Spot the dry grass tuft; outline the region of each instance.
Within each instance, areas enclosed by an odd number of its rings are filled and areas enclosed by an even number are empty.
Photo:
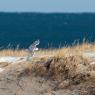
[[[81,83],[81,82],[86,80],[88,76],[89,77],[90,76],[89,73],[90,68],[89,67],[89,62],[86,58],[85,60],[82,56],[69,56],[71,57],[67,57],[61,58],[55,57],[44,59],[42,58],[37,61],[37,59],[35,62],[31,62],[28,64],[26,69],[30,69],[26,71],[30,71],[32,75],[33,74],[37,76],[46,77],[47,77],[47,78],[60,81],[69,79],[73,84],[77,84]]]
[[[27,56],[27,52],[24,50],[17,50],[8,49],[0,51],[0,56],[19,56],[17,57],[22,56]]]
[[[57,81],[57,85],[56,85],[55,89],[61,89],[71,87],[73,90],[73,88],[76,89],[76,87],[79,89],[81,94],[79,95],[95,95],[93,94],[86,94],[89,93],[94,93],[95,91],[94,89],[95,87],[93,84],[94,82],[95,84],[95,72],[91,68],[89,62],[90,62],[89,60],[82,57],[83,56],[79,56],[75,55],[77,56],[61,57],[57,57],[45,58],[47,59],[42,58],[33,62],[31,62],[27,63],[27,65],[24,71],[23,69],[23,73],[20,74],[24,74],[25,77],[25,74],[30,75],[37,77],[37,76],[42,77],[45,79],[56,81]],[[91,89],[92,85],[93,85],[93,89]]]

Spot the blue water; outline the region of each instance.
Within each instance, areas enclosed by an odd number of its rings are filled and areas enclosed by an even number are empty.
[[[95,40],[95,13],[59,13],[46,13],[48,14],[42,13],[2,13],[4,12],[0,13],[0,47],[3,48],[7,48],[9,43],[12,46],[9,46],[15,48],[19,43],[21,49],[22,48],[26,48],[34,41],[38,39],[41,41],[39,48],[45,48],[52,47],[57,48],[60,46],[68,45],[72,45],[72,44],[76,39],[76,43],[79,42],[81,43],[83,41],[83,37],[84,38],[90,42],[94,42]]]

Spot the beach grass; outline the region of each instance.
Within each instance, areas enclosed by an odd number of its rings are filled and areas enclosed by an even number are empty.
[[[59,56],[63,56],[71,54],[77,54],[75,55],[82,53],[80,52],[91,51],[95,51],[95,44],[93,44],[95,43],[91,44],[87,42],[86,43],[78,44],[71,46],[65,46],[60,48],[56,48],[42,49],[38,49],[40,50],[36,52],[36,55],[46,55]],[[19,50],[13,49],[2,49],[4,50],[0,50],[0,56],[22,56],[20,57],[25,56],[27,56],[28,53],[27,53],[26,49],[17,49]]]

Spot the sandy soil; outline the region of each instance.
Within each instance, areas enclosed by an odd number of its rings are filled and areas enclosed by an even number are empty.
[[[8,65],[2,68],[6,69],[0,73],[0,95],[72,95],[71,93],[73,93],[73,95],[78,95],[76,93],[74,94],[75,91],[73,91],[66,89],[68,90],[63,90],[61,89],[55,90],[56,85],[57,87],[57,83],[56,81],[52,81],[48,79],[43,78],[38,76],[34,76],[27,74],[20,73],[26,68],[23,68],[23,64],[26,64],[26,61],[25,63],[13,64],[15,65],[11,64]]]
[[[15,59],[17,58],[13,59],[15,58],[10,58],[10,60],[6,60],[9,62],[7,62],[3,60],[5,58],[1,59],[4,61],[1,62],[0,63],[0,95],[81,95],[83,94],[79,94],[78,88],[77,90],[75,86],[73,90],[72,87],[66,88],[64,88],[68,85],[68,81],[65,82],[65,80],[63,83],[65,86],[61,88],[61,83],[59,88],[58,89],[59,84],[60,83],[55,80],[51,80],[47,78],[35,75],[32,74],[27,71],[25,71],[26,65],[27,67],[27,62],[25,60],[17,63],[20,63],[18,64],[10,64],[19,60],[17,59],[19,58]]]

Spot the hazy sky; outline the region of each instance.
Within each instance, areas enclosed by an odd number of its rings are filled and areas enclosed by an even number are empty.
[[[13,11],[18,12],[23,12],[21,11],[28,12],[95,12],[95,0],[0,0],[0,11],[8,11],[15,12]]]

